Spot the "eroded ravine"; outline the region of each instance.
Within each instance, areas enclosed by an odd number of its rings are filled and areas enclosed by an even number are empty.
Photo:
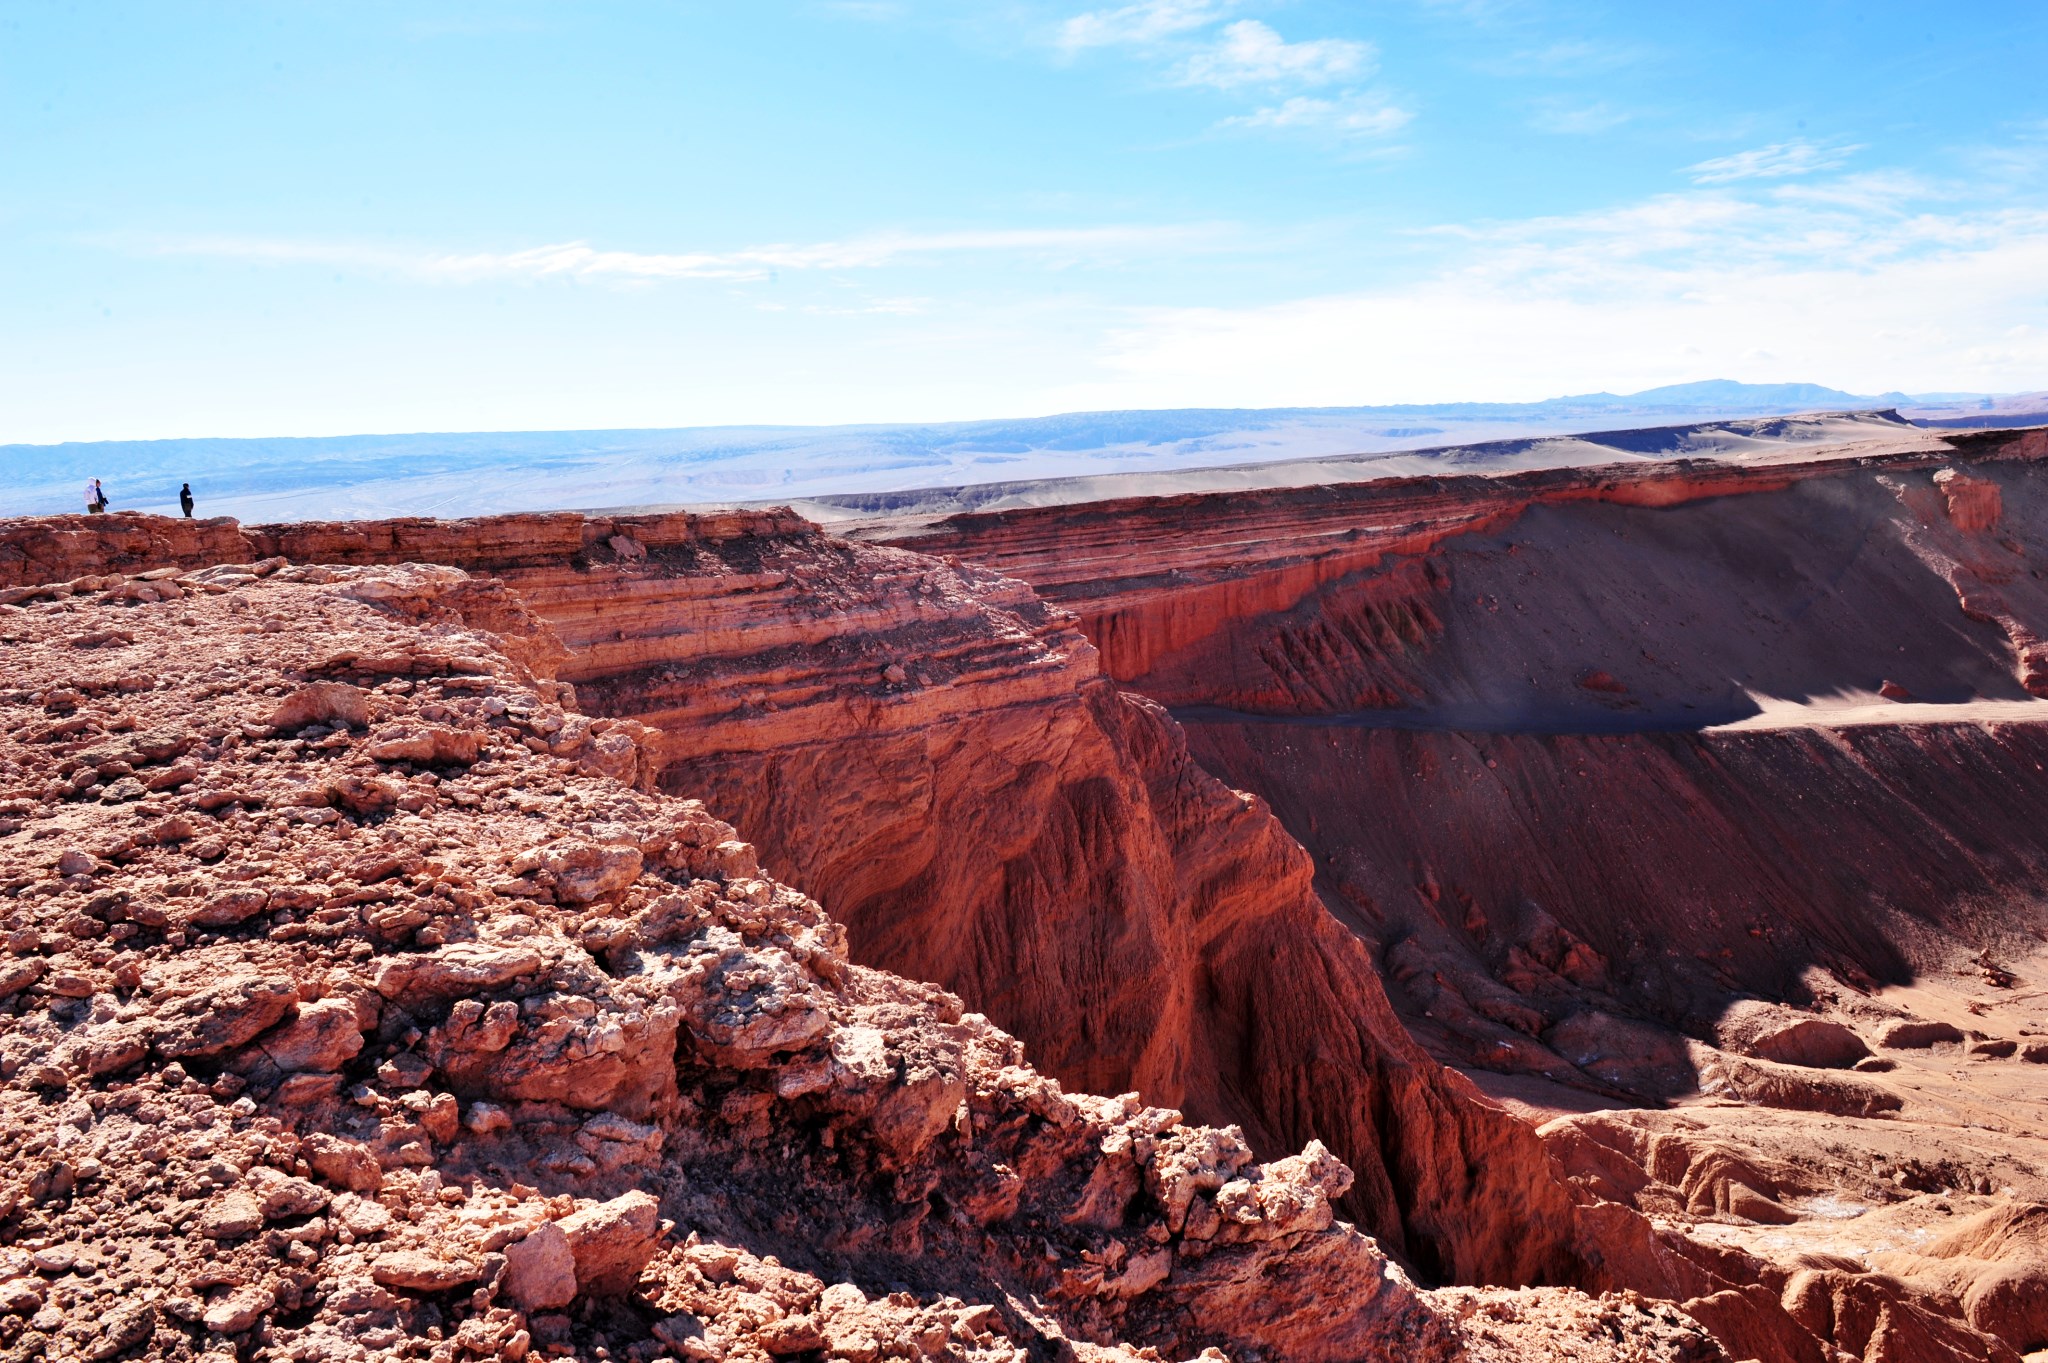
[[[1377,948],[1409,1026],[1443,1059],[1482,1069],[1539,1073],[1610,1086],[1543,1038],[1565,1025],[1586,1064],[1602,1059],[1581,1014],[1633,1013],[1706,1037],[1733,994],[1807,1003],[1813,968],[1866,986],[1982,951],[2024,954],[2039,937],[2047,836],[2031,815],[2045,789],[2048,596],[2038,527],[2048,522],[2040,436],[1973,448],[1975,463],[1912,456],[1736,472],[1642,467],[1473,487],[1318,488],[1267,496],[1268,534],[1251,534],[1260,497],[1175,506],[1187,527],[1173,576],[1082,584],[1054,551],[1063,517],[1093,520],[1093,506],[963,518],[883,532],[941,553],[989,553],[1029,580],[1043,545],[1049,581],[1095,631],[1152,640],[1121,652],[1118,679],[1174,707],[1204,768],[1265,798],[1316,859],[1324,897]]]
[[[1821,1328],[1795,1280],[1801,1262],[1881,1264],[1900,1234],[1888,1205],[1939,1223],[1958,1212],[1942,1195],[1979,1192],[1986,1216],[2048,1195],[2048,1151],[2030,1137],[2048,1117],[2048,1082],[2021,1057],[2039,1055],[2048,833],[2034,816],[2048,790],[2044,440],[2035,434],[1892,458],[1734,472],[1681,466],[1180,499],[1128,508],[1140,538],[1180,525],[1168,573],[1125,567],[1088,581],[1057,546],[1072,528],[1107,540],[1109,507],[1054,507],[854,531],[1001,564],[1077,610],[1120,681],[1172,703],[1204,768],[1263,797],[1315,858],[1324,902],[1373,949],[1391,998],[1416,1039],[1534,1120],[1620,1103],[1679,1111],[1561,1118],[1543,1130],[1575,1185],[1653,1213],[1775,1229],[1707,1237],[1765,1252],[1761,1285],[1694,1311],[1763,1356],[1799,1356],[1781,1315],[1855,1355],[1882,1347]],[[1688,1295],[1644,1260],[1624,1272],[1631,1286]],[[2007,1330],[2020,1348],[2048,1341],[2048,1324]],[[1772,1120],[1721,1122],[1726,1106]]]
[[[1311,553],[1288,543],[1290,515],[1247,503],[1211,561],[1190,528],[1179,568],[1116,584],[1116,610],[1081,608],[1081,630],[1022,585],[946,559],[827,537],[789,516],[531,517],[241,529],[76,522],[10,538],[28,580],[169,561],[444,562],[504,579],[568,646],[555,665],[589,710],[645,720],[666,788],[705,798],[760,846],[769,870],[827,903],[862,961],[944,984],[1026,1041],[1036,1062],[1082,1089],[1124,1090],[1244,1127],[1260,1153],[1286,1154],[1320,1137],[1358,1172],[1344,1209],[1410,1263],[1440,1279],[1626,1286],[1683,1302],[1729,1341],[1776,1340],[1760,1357],[1804,1357],[1804,1337],[1864,1355],[1870,1338],[1789,1307],[1792,1270],[1641,1217],[1786,1208],[1822,1192],[1717,1135],[1580,1121],[1543,1137],[1435,1066],[1411,1038],[1479,1075],[1560,1079],[1603,1102],[1646,1103],[1705,1081],[1769,1099],[1789,1081],[1770,1067],[1724,1075],[1681,1034],[1707,1038],[1740,992],[1799,1004],[1921,970],[1959,930],[1978,951],[2031,930],[2039,835],[2025,819],[2034,726],[1786,724],[1768,734],[1688,731],[1685,717],[1737,718],[1764,696],[1864,699],[1844,667],[1874,665],[1876,639],[1925,672],[1876,675],[1930,701],[2025,699],[2036,599],[2021,528],[2032,522],[2030,468],[1985,462],[1969,478],[2001,487],[1998,517],[1921,454],[1846,470],[1556,475],[1507,487],[1436,488],[1399,518],[1318,489]],[[1867,1264],[1815,1289],[1847,1323],[1858,1292],[1932,1337],[1964,1307],[1868,1286]],[[1691,538],[1644,533],[1643,521],[1734,506]],[[1837,1105],[1889,1080],[1792,1076]],[[1392,705],[1415,721],[1402,731],[1340,721]],[[1202,713],[1184,727],[1121,684]],[[1028,579],[1030,552],[986,555]],[[1974,1357],[1966,1334],[1929,1357]],[[2048,1190],[2008,1168],[2022,1199]],[[1088,590],[1068,569],[1053,595]],[[1492,715],[1483,736],[1456,721]]]
[[[569,651],[558,668],[593,712],[636,717],[653,727],[660,778],[742,824],[773,872],[831,904],[860,960],[951,988],[1026,1041],[1049,1072],[1092,1092],[1130,1091],[1244,1127],[1258,1150],[1291,1150],[1320,1137],[1355,1169],[1345,1210],[1430,1276],[1461,1282],[1547,1282],[1581,1278],[1570,1199],[1524,1126],[1464,1097],[1394,1020],[1365,947],[1323,912],[1309,859],[1260,804],[1233,793],[1188,760],[1179,730],[1156,704],[1118,693],[1069,617],[1049,609],[1021,584],[911,553],[833,540],[786,516],[676,516],[596,522],[573,516],[274,527],[254,532],[246,554],[328,563],[429,560],[496,574],[553,627]],[[75,541],[15,539],[29,558],[73,552]],[[141,543],[133,555],[175,556],[179,546]],[[214,535],[204,524],[149,532]]]

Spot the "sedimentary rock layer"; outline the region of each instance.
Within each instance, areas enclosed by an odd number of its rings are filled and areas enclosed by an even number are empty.
[[[500,586],[437,567],[265,566],[77,582],[0,611],[7,646],[0,877],[7,898],[0,998],[0,1349],[8,1358],[525,1356],[1008,1360],[1230,1357],[1247,1360],[1618,1358],[1709,1359],[1718,1353],[1700,1327],[1667,1308],[1560,1292],[1432,1297],[1332,1212],[1352,1176],[1322,1145],[1260,1165],[1238,1131],[1198,1127],[1137,1099],[1071,1095],[1026,1065],[1023,1046],[945,991],[852,964],[840,928],[809,898],[758,873],[755,852],[700,804],[651,792],[642,726],[566,709],[570,690],[520,660],[561,656],[547,629]]]
[[[1308,860],[1261,805],[1225,788],[1189,761],[1177,727],[1155,704],[1116,692],[1072,622],[1013,581],[899,550],[847,543],[776,516],[497,519],[474,524],[418,522],[272,527],[250,532],[250,550],[296,561],[359,562],[424,557],[499,573],[567,646],[557,666],[592,712],[644,721],[664,786],[702,796],[744,828],[777,874],[832,904],[859,960],[947,986],[1027,1041],[1048,1071],[1081,1088],[1143,1095],[1244,1129],[1262,1152],[1323,1138],[1359,1175],[1344,1209],[1428,1273],[1467,1282],[1553,1281],[1574,1276],[1568,1201],[1522,1127],[1456,1095],[1391,1017],[1368,953],[1321,909]],[[48,521],[15,537],[40,564],[71,529]],[[1522,1229],[1501,1235],[1505,1207]]]
[[[262,590],[280,564],[337,564],[297,578],[425,623],[414,640],[259,610],[241,666],[305,635],[321,656],[281,663],[372,695],[281,696],[265,727],[311,716],[339,739],[318,802],[371,829],[469,794],[544,825],[558,801],[583,813],[556,841],[510,846],[495,894],[557,904],[560,931],[615,981],[668,967],[640,960],[660,936],[612,826],[634,823],[558,768],[523,767],[487,792],[445,778],[502,760],[470,697],[503,699],[522,752],[575,766],[577,779],[711,796],[779,879],[821,897],[848,932],[852,958],[944,984],[1076,1087],[1141,1093],[1115,1111],[1142,1125],[1147,1101],[1244,1126],[1193,1179],[1227,1184],[1237,1149],[1279,1161],[1320,1138],[1357,1171],[1339,1179],[1305,1156],[1300,1174],[1410,1266],[1439,1278],[1631,1288],[1679,1303],[1739,1355],[1869,1357],[2007,1357],[2033,1326],[1966,1305],[1980,1282],[2040,1267],[1976,1243],[1902,1287],[1853,1264],[1808,1281],[1783,1262],[1643,1219],[1672,1209],[1749,1224],[1810,1190],[1788,1173],[1690,1134],[1578,1125],[1537,1135],[1428,1060],[1393,1015],[1377,972],[1428,1046],[1468,1067],[1550,1075],[1621,1101],[1705,1086],[1758,1103],[1818,1100],[1875,1120],[1904,1101],[1881,1078],[1812,1076],[1813,1054],[1859,1044],[1795,1018],[1716,1015],[1740,989],[1802,1004],[1816,981],[1894,976],[1959,929],[1987,945],[2032,923],[2037,841],[2018,815],[1964,828],[1969,800],[2029,786],[2039,662],[2030,446],[1987,442],[1975,463],[1924,456],[1744,471],[1655,468],[1435,489],[1324,489],[1253,516],[1114,507],[1182,557],[1179,569],[1092,585],[1047,555],[1048,527],[1011,560],[1089,609],[1080,627],[1021,583],[965,562],[828,537],[786,515],[510,518],[253,528],[120,517],[15,523],[0,533],[6,609],[99,615],[68,644],[96,662],[135,644],[121,617]],[[1193,1251],[1158,1296],[1153,1251],[1094,1242],[1058,1291],[1004,1257],[981,1178],[1021,1177],[1024,1236],[1089,1221],[1085,1148],[1122,1139],[1088,1127],[1074,1147],[956,1148],[917,1058],[942,1041],[884,1047],[890,1074],[931,1103],[854,1086],[921,1132],[932,1163],[904,1172],[883,1122],[878,1147],[812,1187],[821,1153],[869,1140],[807,1106],[814,1038],[773,1006],[776,1059],[755,1066],[733,1020],[708,1015],[673,1083],[604,1044],[567,1069],[467,1055],[523,1017],[532,993],[495,983],[460,1018],[428,1008],[416,1039],[374,1032],[401,1106],[438,1101],[399,1055],[417,1049],[454,1101],[553,1103],[639,1125],[521,1133],[502,1166],[587,1180],[592,1169],[547,1167],[541,1142],[568,1134],[600,1175],[614,1139],[695,1150],[686,1176],[744,1211],[724,1230],[704,1203],[687,1220],[753,1247],[830,1246],[775,1309],[824,1331],[832,1275],[882,1282],[941,1224],[978,1225],[933,1289],[1051,1322],[1063,1336],[1311,1357],[1438,1347],[1421,1334],[1453,1298],[1394,1299],[1327,1323],[1281,1292],[1234,1335],[1210,1330],[1174,1291],[1219,1291]],[[766,927],[717,890],[703,928],[797,941],[793,967],[749,956],[746,990],[807,992],[867,978],[832,961],[827,924],[755,873],[754,851],[706,821],[690,881],[769,883]],[[2007,706],[1962,726],[1844,730],[1772,711],[1836,693],[1859,706]],[[1459,1304],[1504,1327],[1444,1347],[1527,1349],[1586,1298]],[[1284,1271],[1318,1300],[1380,1270],[1348,1240],[1296,1240]],[[1107,678],[1084,629],[1109,643],[1116,667],[1184,708],[1203,759],[1270,797],[1314,861],[1261,802],[1212,778],[1165,709]],[[267,1042],[268,1062],[347,1049],[339,1005]],[[1607,1327],[1651,1352],[1713,1348],[1653,1310]],[[362,917],[406,954],[464,943],[401,909]],[[34,796],[68,806],[128,779],[95,759]],[[668,1281],[699,1322],[733,1308],[703,1266]],[[966,1128],[1070,1126],[1055,1108],[973,1109]],[[1175,1236],[1172,1194],[1114,1218],[1158,1245]],[[499,584],[348,569],[427,559],[497,576]],[[917,1296],[867,1321],[870,1332],[931,1329]],[[893,1026],[825,1002],[794,1011],[850,1029]],[[824,1202],[872,1208],[875,1173],[908,1210],[826,1212]],[[1827,837],[1870,849],[1846,863],[1803,846]],[[554,992],[618,1001],[590,974]],[[627,1217],[562,1202],[545,1219]],[[527,1255],[538,1279],[563,1250],[537,1242]],[[72,1054],[45,1028],[23,1054]],[[513,706],[504,678],[531,674],[533,697]],[[200,812],[253,807],[201,791]],[[238,898],[200,909],[233,927]]]
[[[1397,685],[1377,690],[1375,677],[1303,677],[1261,648],[1285,621],[1340,636],[1362,630],[1382,645],[1419,641],[1431,622],[1411,609],[1407,598],[1436,586],[1425,577],[1371,585],[1380,576],[1432,561],[1435,547],[1515,525],[1527,515],[1684,507],[1726,498],[1766,496],[1804,487],[1823,500],[1835,489],[1895,476],[1928,487],[1932,474],[1960,459],[1989,467],[2028,466],[2048,457],[2048,432],[1945,436],[1941,447],[1884,454],[1820,454],[1800,462],[1735,465],[1709,460],[1679,460],[1493,476],[1394,479],[1368,483],[1141,499],[914,519],[881,518],[838,526],[839,532],[984,564],[1031,583],[1041,596],[1074,612],[1103,653],[1108,674],[1170,704],[1239,704],[1270,713],[1301,713],[1410,702],[1415,697]],[[1592,590],[1622,588],[1590,567],[1573,575]],[[1256,671],[1236,676],[1231,658]]]
[[[1424,982],[1394,992],[1417,1020],[1451,959],[1487,961],[1481,1000],[1451,991],[1420,1029],[1468,1064],[1557,1063],[1530,1039],[1559,1021],[1556,998],[1525,1015],[1515,999],[1560,961],[1533,968],[1519,958],[1587,945],[1581,1007],[1611,1007],[1615,995],[1699,1033],[1734,990],[1797,1000],[1807,967],[1893,981],[1961,944],[1976,952],[2037,931],[2047,837],[2026,812],[2043,789],[2048,596],[2039,526],[2048,523],[2048,440],[2036,433],[1964,443],[1965,460],[1914,454],[1739,470],[1660,466],[1447,483],[1324,489],[1175,507],[1061,508],[955,520],[908,536],[929,548],[985,555],[1073,600],[1105,640],[1133,627],[1146,645],[1109,656],[1121,679],[1180,708],[1202,762],[1232,784],[1261,793],[1316,856],[1325,894],[1384,948],[1405,953],[1388,971]],[[1179,511],[1179,577],[1080,582],[1071,556],[1032,548],[1059,539],[1058,516],[1123,518],[1160,528]]]

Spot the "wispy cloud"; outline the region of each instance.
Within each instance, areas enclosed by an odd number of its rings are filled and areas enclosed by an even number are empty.
[[[1297,95],[1275,106],[1263,107],[1249,114],[1223,119],[1219,127],[1253,130],[1303,130],[1321,132],[1347,138],[1374,138],[1389,135],[1407,124],[1412,116],[1408,111],[1372,96],[1356,95],[1339,100]]]
[[[1204,28],[1226,17],[1233,7],[1231,0],[1144,0],[1134,4],[1075,15],[1060,25],[1059,44],[1067,50],[1124,45],[1147,45],[1180,34]]]
[[[1617,108],[1604,101],[1576,102],[1559,99],[1546,99],[1537,102],[1530,119],[1531,126],[1542,132],[1560,135],[1590,135],[1610,130],[1629,121],[1633,116],[1629,111]]]
[[[1433,234],[1448,247],[1440,267],[1408,284],[1241,309],[1193,308],[1145,312],[1109,338],[1101,362],[1121,405],[1181,405],[1196,399],[1292,404],[1453,400],[1481,393],[1535,397],[1602,387],[1621,391],[1713,373],[1763,382],[1796,377],[1867,393],[1898,387],[2010,390],[2040,388],[2048,361],[2048,207],[1977,209],[1910,175],[1874,174],[1812,184],[1703,187],[1587,214],[1446,226]],[[1096,399],[1078,386],[1061,400],[1078,406]]]
[[[306,264],[400,274],[425,280],[456,283],[493,279],[567,279],[651,282],[672,280],[759,281],[779,272],[875,269],[922,257],[967,254],[1003,254],[1033,258],[1052,267],[1127,259],[1133,252],[1215,245],[1228,230],[1217,225],[1141,226],[991,229],[928,233],[880,233],[840,241],[766,245],[725,252],[638,252],[597,248],[585,242],[565,242],[501,252],[438,252],[332,242],[242,237],[187,237],[152,239],[144,248],[154,254],[201,256],[276,264]]]
[[[1782,178],[1805,175],[1836,168],[1844,164],[1853,153],[1863,148],[1859,145],[1822,145],[1803,140],[1792,140],[1703,161],[1686,168],[1696,184],[1720,184],[1752,179]]]
[[[1348,140],[1388,136],[1407,124],[1414,116],[1385,96],[1360,84],[1373,74],[1376,54],[1373,44],[1350,38],[1315,38],[1290,41],[1268,24],[1252,18],[1226,22],[1238,0],[1143,0],[1139,3],[1074,15],[1059,28],[1059,46],[1069,54],[1088,48],[1127,47],[1158,68],[1169,83],[1185,88],[1214,90],[1251,99],[1279,99],[1217,121],[1217,129],[1314,134]],[[1325,96],[1304,93],[1338,86]]]
[[[1256,20],[1242,20],[1225,26],[1217,41],[1191,56],[1182,66],[1180,77],[1184,83],[1229,90],[1250,86],[1318,86],[1369,74],[1373,55],[1371,44],[1345,39],[1318,39],[1289,42],[1269,26]]]

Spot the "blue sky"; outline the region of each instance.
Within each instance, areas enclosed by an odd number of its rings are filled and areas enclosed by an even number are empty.
[[[772,0],[735,4],[9,2],[0,18],[0,441],[970,418],[1097,408],[1514,400],[1712,377],[1815,382],[1860,392],[2048,389],[2048,8],[2035,3],[1581,3],[1577,0],[1389,0],[1385,2]]]

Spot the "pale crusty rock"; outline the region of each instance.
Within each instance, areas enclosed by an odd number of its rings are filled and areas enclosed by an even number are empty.
[[[200,1234],[216,1240],[230,1239],[249,1235],[262,1228],[265,1218],[261,1203],[252,1192],[237,1190],[228,1193],[210,1204],[199,1219]]]
[[[576,1212],[557,1223],[574,1259],[576,1279],[580,1290],[595,1294],[615,1294],[630,1290],[655,1249],[659,1226],[659,1203],[644,1191],[636,1190],[604,1203]]]
[[[505,1290],[512,1300],[530,1312],[566,1307],[575,1299],[578,1285],[576,1256],[560,1224],[548,1220],[523,1238],[506,1247],[507,1272]]]
[[[482,1272],[478,1263],[462,1258],[449,1258],[433,1252],[417,1250],[397,1250],[380,1255],[371,1262],[370,1270],[373,1281],[387,1288],[428,1292],[439,1292],[474,1282]]]
[[[632,845],[602,845],[579,839],[568,839],[532,850],[513,860],[510,867],[515,876],[539,871],[558,902],[568,905],[583,905],[618,892],[638,879],[644,863],[641,851]]]
[[[331,1199],[329,1192],[308,1180],[287,1175],[273,1168],[260,1166],[250,1171],[249,1180],[263,1218],[267,1221],[310,1215],[323,1209]]]
[[[391,1000],[453,996],[491,989],[536,972],[542,965],[542,957],[530,948],[459,942],[439,949],[430,955],[386,957],[377,962],[368,980],[378,993]]]
[[[477,731],[436,724],[394,726],[374,732],[362,751],[381,762],[409,762],[428,765],[472,765],[478,760],[481,736]]]
[[[251,1285],[236,1288],[205,1309],[204,1320],[206,1328],[216,1334],[228,1335],[239,1334],[249,1329],[261,1315],[275,1306],[275,1292],[265,1287]]]
[[[214,928],[233,926],[244,922],[265,910],[269,900],[269,891],[251,887],[226,890],[211,896],[185,919],[187,923],[194,926]]]
[[[323,1178],[338,1187],[358,1192],[374,1192],[381,1186],[383,1175],[375,1153],[363,1144],[324,1132],[315,1131],[307,1134],[301,1143],[311,1167]]]
[[[316,724],[346,727],[366,727],[370,721],[367,694],[360,688],[339,682],[312,682],[289,693],[268,718],[268,725],[277,731],[293,733]]]
[[[234,1049],[264,1032],[298,1001],[299,994],[293,985],[243,974],[204,988],[177,1000],[157,1016],[153,1028],[155,1050],[167,1058],[209,1057]]]
[[[357,1010],[349,1000],[332,998],[298,1005],[297,1015],[257,1039],[238,1058],[237,1069],[268,1065],[283,1073],[338,1071],[364,1047]]]

